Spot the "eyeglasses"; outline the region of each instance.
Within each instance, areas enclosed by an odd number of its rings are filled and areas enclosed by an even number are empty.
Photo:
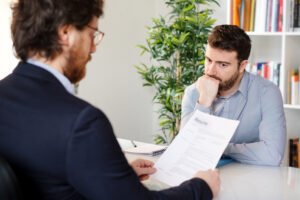
[[[93,27],[89,25],[86,25],[87,27],[95,31],[93,37],[93,42],[95,46],[96,44],[96,46],[100,43],[103,38],[105,34],[105,33],[101,31],[96,28]]]

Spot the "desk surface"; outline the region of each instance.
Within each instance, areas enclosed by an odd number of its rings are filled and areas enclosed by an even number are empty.
[[[221,190],[216,200],[266,200],[270,199],[275,200],[300,200],[300,169],[287,167],[271,167],[248,165],[237,163],[232,163],[220,168]],[[168,186],[151,179],[145,182],[145,184],[148,188],[156,190],[167,188]],[[157,157],[146,156],[140,155],[126,154],[126,156],[129,161],[137,158],[142,158],[154,161],[154,162],[159,158]],[[131,141],[119,139],[122,149],[132,147]],[[140,146],[144,143],[135,142]]]
[[[228,165],[227,165],[220,168],[221,184],[221,191],[217,199],[224,200],[264,200],[268,199],[277,200],[300,200],[300,169],[285,167],[266,167],[260,166],[246,165],[238,163],[233,163]]]

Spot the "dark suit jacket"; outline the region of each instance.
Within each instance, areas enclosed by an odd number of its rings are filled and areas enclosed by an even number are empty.
[[[206,183],[200,179],[193,179],[184,183],[178,187],[157,192],[146,189],[141,183],[124,156],[116,139],[109,121],[105,115],[97,108],[69,93],[53,75],[45,70],[33,65],[21,61],[12,74],[0,81],[0,153],[10,162],[22,183],[26,199],[71,200],[87,199],[94,200],[107,199],[111,200],[118,199],[130,200],[163,199],[212,199],[211,191]]]

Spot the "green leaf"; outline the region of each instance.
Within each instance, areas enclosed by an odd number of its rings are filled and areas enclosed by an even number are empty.
[[[195,9],[195,5],[193,4],[189,5],[189,6],[184,8],[183,11],[183,13],[187,12],[193,9]]]
[[[189,33],[184,33],[182,34],[181,35],[179,41],[180,44],[184,43],[187,39],[187,37],[191,34]]]
[[[136,46],[143,50],[141,51],[140,55],[142,55],[146,52],[149,52],[149,50],[146,46],[142,45],[138,45]]]
[[[160,135],[156,135],[154,139],[154,142],[157,144],[163,144],[167,143],[166,137],[165,139],[164,137]]]

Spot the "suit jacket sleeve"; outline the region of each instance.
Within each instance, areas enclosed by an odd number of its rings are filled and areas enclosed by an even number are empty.
[[[207,184],[202,179],[193,179],[185,182],[180,186],[161,191],[150,191],[141,184],[138,177],[128,163],[115,137],[111,126],[105,115],[99,110],[91,106],[88,106],[81,111],[74,123],[72,133],[70,136],[66,152],[66,170],[67,178],[72,186],[83,196],[88,199],[94,200],[99,199],[131,199],[129,200],[141,199],[145,200],[150,199],[211,199],[212,195],[211,191]]]

